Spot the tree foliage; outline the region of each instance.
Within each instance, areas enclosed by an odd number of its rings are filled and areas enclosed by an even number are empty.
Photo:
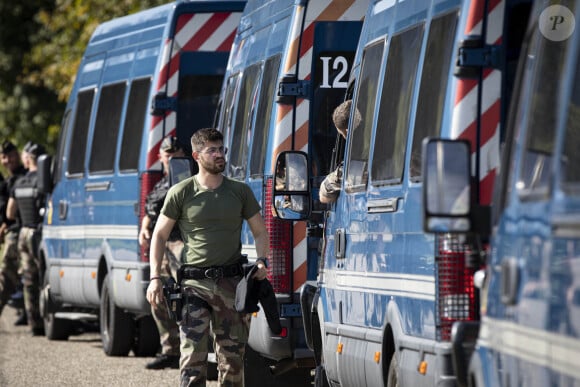
[[[18,2],[8,0],[0,0],[0,141],[8,139],[21,146],[28,140],[44,143],[50,152],[54,151],[67,98],[74,82],[74,78],[84,51],[93,31],[102,22],[168,2],[163,0],[29,0]]]

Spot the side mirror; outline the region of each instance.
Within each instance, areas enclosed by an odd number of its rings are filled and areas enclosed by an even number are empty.
[[[38,189],[41,193],[45,194],[49,194],[52,192],[53,188],[52,163],[52,156],[47,154],[43,154],[38,157],[37,163],[38,175]]]
[[[194,175],[197,171],[197,165],[191,158],[185,157],[172,157],[169,161],[169,175],[170,187],[177,183],[181,181]]]
[[[423,196],[424,230],[428,232],[467,232],[471,230],[471,157],[470,146],[467,141],[459,140],[431,139],[426,138],[423,143]]]
[[[298,151],[287,151],[281,153],[278,157],[276,163],[276,171],[274,179],[273,196],[273,205],[277,218],[289,220],[302,220],[306,219],[310,216],[311,208],[311,197],[309,183],[309,175],[308,162],[306,153]]]

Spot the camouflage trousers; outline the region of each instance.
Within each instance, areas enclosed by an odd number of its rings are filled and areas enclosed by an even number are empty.
[[[235,293],[240,277],[231,277],[214,280],[209,279],[192,281],[188,281],[183,291],[187,303],[183,307],[182,320],[180,326],[181,352],[180,364],[181,380],[180,387],[205,386],[206,381],[208,353],[211,333],[213,339],[219,375],[218,380],[221,386],[244,386],[244,354],[249,332],[249,315],[237,312],[234,307]]]
[[[4,242],[4,251],[0,268],[0,314],[10,298],[15,291],[20,281],[20,256],[18,252],[18,232],[10,231],[5,235]]]
[[[152,314],[159,332],[162,352],[162,354],[177,356],[180,354],[180,345],[179,328],[176,322],[170,317],[165,303],[161,303],[157,308],[151,308]],[[166,246],[166,250],[162,260],[161,271],[161,276],[164,283],[171,275],[176,280],[178,271],[180,264],[180,258],[183,247],[183,241],[169,241]]]
[[[22,227],[19,234],[18,245],[18,250],[22,261],[22,279],[24,287],[24,302],[28,320],[28,324],[30,328],[44,328],[44,322],[41,316],[39,304],[40,292],[40,262],[37,254],[37,250],[39,245],[41,234],[36,228]]]

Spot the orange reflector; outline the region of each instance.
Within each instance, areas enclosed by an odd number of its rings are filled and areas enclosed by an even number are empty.
[[[257,312],[253,312],[252,315],[253,317],[257,317],[258,315],[258,313]]]
[[[337,353],[341,354],[343,349],[343,343],[338,343],[337,348]]]
[[[374,353],[374,360],[377,364],[381,361],[380,360],[381,353],[377,351],[377,352]]]
[[[64,275],[64,270],[60,270],[59,272],[59,276],[62,278]]]
[[[127,273],[125,277],[125,280],[128,282],[130,282],[132,278],[132,277],[131,273]]]
[[[96,272],[91,272],[91,278],[94,279],[96,278]]]
[[[427,371],[427,363],[426,361],[422,361],[419,365],[418,370],[419,373],[423,375],[425,375]]]

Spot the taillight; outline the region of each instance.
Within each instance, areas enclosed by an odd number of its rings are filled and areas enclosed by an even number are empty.
[[[291,257],[293,246],[292,222],[284,221],[274,217],[272,211],[273,198],[272,197],[272,185],[273,179],[270,177],[265,179],[264,206],[263,216],[269,235],[270,248],[271,256],[269,257],[270,263],[268,270],[268,278],[272,285],[275,293],[290,293],[291,289],[292,277]]]
[[[139,229],[142,222],[142,220],[146,213],[145,210],[145,205],[147,196],[152,190],[156,183],[161,179],[162,175],[162,171],[147,171],[142,173],[140,177],[140,191],[139,214]],[[149,262],[149,246],[140,246],[140,260],[143,262]]]
[[[469,258],[470,250],[467,244],[459,240],[459,236],[446,234],[438,236],[436,250],[438,254],[436,258],[437,282],[437,300],[438,340],[447,341],[451,339],[451,329],[454,322],[459,321],[475,321],[478,317],[476,291],[473,281],[473,276],[478,267],[471,267]]]

